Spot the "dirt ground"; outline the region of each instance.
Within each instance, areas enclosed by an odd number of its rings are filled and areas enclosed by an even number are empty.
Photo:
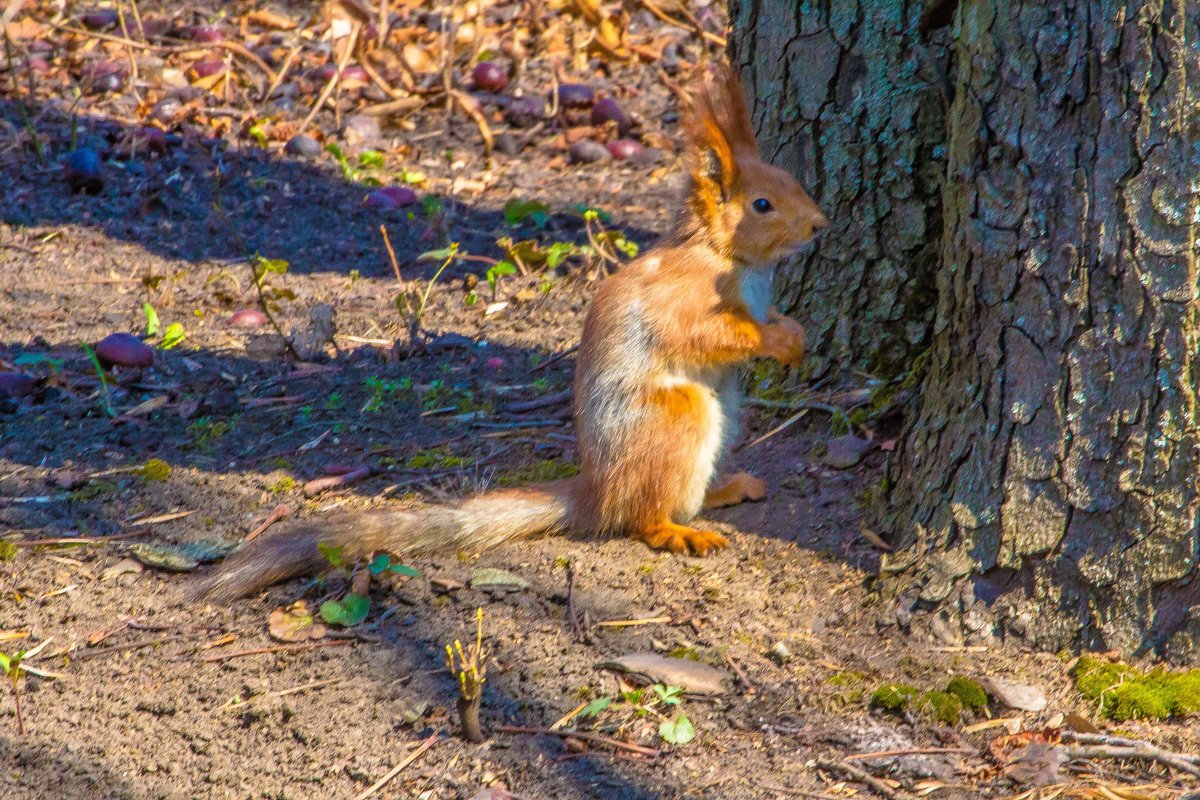
[[[432,287],[425,352],[410,352],[380,225],[387,226],[402,278],[421,288],[438,265],[416,256],[456,241],[468,253],[497,257],[497,238],[588,242],[579,203],[609,213],[607,225],[645,249],[664,231],[679,180],[677,156],[668,149],[646,162],[569,165],[551,143],[484,164],[475,125],[428,108],[384,134],[405,147],[387,151],[385,170],[421,169],[436,207],[385,212],[363,205],[366,186],[347,177],[330,154],[305,159],[231,135],[220,144],[187,134],[153,159],[109,160],[99,194],[73,192],[56,160],[39,165],[27,142],[0,155],[0,368],[36,378],[29,394],[0,398],[0,533],[19,546],[0,563],[0,652],[42,648],[28,664],[60,677],[27,676],[19,685],[25,734],[20,736],[11,692],[0,692],[0,786],[8,797],[43,798],[350,798],[364,792],[433,735],[435,742],[371,796],[382,798],[836,798],[890,791],[899,796],[1008,797],[1034,790],[1006,776],[987,751],[1004,726],[979,726],[989,715],[1037,731],[1069,715],[1182,752],[1200,752],[1194,723],[1106,723],[1072,688],[1064,658],[1006,647],[912,640],[879,623],[869,583],[881,552],[860,534],[860,497],[879,481],[885,452],[874,446],[856,466],[835,470],[822,459],[834,431],[828,414],[817,412],[733,457],[772,486],[769,499],[707,515],[732,541],[729,549],[704,559],[658,553],[620,540],[554,538],[410,563],[420,575],[373,581],[368,619],[305,649],[244,652],[281,646],[268,632],[268,615],[303,597],[312,608],[345,592],[345,580],[295,580],[227,608],[190,604],[184,595],[211,566],[180,573],[130,562],[132,545],[240,541],[280,504],[316,519],[354,508],[434,500],[479,486],[562,474],[574,454],[563,402],[520,411],[521,404],[562,394],[597,264],[573,258],[554,271],[503,279],[490,314],[491,290],[482,278],[466,305],[468,272],[481,278],[487,263],[455,262]],[[546,729],[587,701],[621,695],[617,677],[598,664],[637,652],[671,653],[714,665],[729,678],[726,694],[682,701],[696,738],[670,745],[657,736],[662,705],[644,716],[616,709],[563,724],[660,751],[656,757],[555,735],[498,732],[499,725]],[[999,703],[950,725],[868,709],[870,692],[893,681],[939,690],[955,675],[1004,677],[1043,688],[1049,701],[1041,712],[1014,711]],[[303,331],[319,303],[336,310],[335,344],[303,364],[284,351],[270,326],[234,327],[231,313],[258,305],[248,258],[255,253],[289,262],[266,286],[292,293],[277,302],[283,331]],[[112,370],[111,418],[83,347],[115,332],[143,333],[147,301],[166,325],[182,323],[184,342],[155,352],[152,368]],[[445,645],[473,638],[478,607],[492,658],[481,705],[488,741],[474,746],[458,737],[455,681],[445,669]],[[1062,784],[1081,796],[1101,785],[1152,797],[1180,797],[1198,781],[1153,765],[1099,760],[1064,765]],[[674,103],[651,67],[606,78],[660,136],[675,139]],[[129,127],[117,111],[94,99],[82,133],[112,143]],[[35,127],[61,155],[72,119],[47,100]],[[510,591],[466,587],[480,568],[501,568],[529,583]],[[753,406],[745,412],[745,446],[789,416]],[[502,209],[514,198],[545,203],[549,219],[509,224]],[[309,496],[305,483],[365,465],[371,476]],[[875,790],[820,762],[847,761],[890,783]],[[0,108],[15,137],[25,124],[17,97],[7,84]],[[576,634],[569,606],[593,622],[635,621]],[[860,387],[822,387],[821,398]]]

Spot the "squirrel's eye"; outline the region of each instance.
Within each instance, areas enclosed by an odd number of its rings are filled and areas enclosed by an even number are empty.
[[[773,207],[769,200],[765,198],[758,198],[753,201],[752,206],[756,212],[764,214],[772,210]]]

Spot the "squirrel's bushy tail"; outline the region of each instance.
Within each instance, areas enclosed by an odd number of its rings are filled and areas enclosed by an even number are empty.
[[[317,545],[341,546],[346,560],[368,556],[375,552],[385,552],[400,558],[432,555],[462,550],[483,551],[509,541],[566,531],[574,512],[575,480],[564,480],[536,487],[494,491],[472,497],[454,505],[338,516],[327,520],[312,520],[286,525],[254,541],[224,563],[215,574],[192,593],[192,598],[225,602],[259,592],[274,583],[328,566],[328,561]]]

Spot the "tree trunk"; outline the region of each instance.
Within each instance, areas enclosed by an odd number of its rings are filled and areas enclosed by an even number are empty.
[[[945,46],[922,46],[918,26],[922,8],[920,0],[881,3],[795,2],[791,0],[731,0],[731,59],[741,72],[748,91],[755,93],[754,118],[766,159],[800,176],[832,222],[810,253],[798,258],[779,278],[783,308],[804,322],[809,339],[809,365],[817,378],[858,367],[888,377],[907,373],[914,356],[927,348],[933,309],[934,273],[940,253],[940,175],[944,164]]]
[[[783,303],[806,322],[819,371],[862,364],[900,374],[917,349],[927,348],[929,369],[883,483],[881,520],[898,550],[884,560],[879,587],[898,623],[953,641],[1014,637],[1039,648],[1116,649],[1200,662],[1200,418],[1197,234],[1200,230],[1200,91],[1198,14],[1187,0],[1085,0],[1050,4],[1036,0],[858,3],[733,0],[731,52],[757,96],[754,113],[767,157],[802,176],[834,222],[816,250],[794,266]],[[949,21],[944,48],[921,39],[919,15],[932,9]]]
[[[894,542],[904,549],[885,560],[882,587],[902,623],[919,623],[944,637],[1013,635],[1038,648],[1118,649],[1128,655],[1151,651],[1185,661],[1197,661],[1200,644],[1200,495],[1197,490],[1200,445],[1196,241],[1200,228],[1200,127],[1197,122],[1200,28],[1194,4],[1181,0],[1042,2],[1038,0],[967,0],[959,5],[952,32],[958,69],[953,104],[948,114],[944,219],[932,350],[921,402],[889,467],[887,499]]]

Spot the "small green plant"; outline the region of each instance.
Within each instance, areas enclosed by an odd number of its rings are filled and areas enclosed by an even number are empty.
[[[186,337],[186,333],[182,324],[177,322],[169,324],[163,333],[163,337],[158,346],[162,349],[171,349],[183,342]]]
[[[214,420],[209,416],[203,416],[194,421],[187,427],[186,432],[192,435],[192,441],[186,446],[207,453],[211,453],[217,441],[230,432],[234,426],[233,421],[219,420]]]
[[[324,149],[333,156],[341,169],[346,180],[372,186],[379,186],[382,182],[377,178],[366,173],[373,169],[380,169],[384,166],[383,155],[377,151],[369,150],[360,153],[357,162],[357,166],[352,165],[342,149],[335,143],[327,143]]]
[[[385,554],[378,554],[368,565],[368,569],[372,575],[377,576],[386,573],[391,573],[413,577],[419,576],[419,571],[412,567],[402,564],[394,562]]]
[[[600,697],[591,701],[577,714],[581,720],[597,720],[603,715],[609,717],[618,730],[637,720],[650,718],[658,721],[658,736],[669,744],[684,745],[696,738],[694,725],[683,710],[684,690],[680,687],[661,684],[655,684],[651,686],[623,691],[620,698]]]
[[[157,312],[149,301],[143,303],[143,312],[146,320],[145,331],[147,336],[155,336],[159,332],[160,326],[160,321]]]
[[[512,263],[508,261],[499,261],[487,270],[486,275],[487,282],[491,290],[493,303],[497,300],[499,283],[503,277],[516,274],[517,270],[516,266]]]
[[[25,730],[20,699],[20,681],[25,671],[22,665],[22,661],[26,654],[25,650],[19,650],[12,655],[0,653],[0,667],[9,678],[12,686],[19,735],[25,735]]]
[[[414,281],[410,287],[403,290],[395,296],[395,306],[408,328],[410,348],[423,345],[424,337],[422,325],[433,287],[442,274],[458,256],[459,244],[455,242],[445,248],[424,253],[418,257],[418,261],[441,260],[441,264],[432,277],[421,287],[419,282]],[[398,265],[393,260],[393,265],[399,275]],[[388,248],[391,253],[390,243]]]
[[[251,259],[253,282],[260,300],[260,304],[268,314],[277,313],[280,309],[280,301],[291,301],[296,299],[295,292],[285,287],[275,286],[273,276],[281,277],[287,274],[290,266],[288,261],[281,259],[270,259],[256,253]]]
[[[508,201],[504,208],[505,222],[511,227],[515,227],[527,221],[532,222],[539,229],[545,227],[548,221],[548,207],[542,202],[515,198]]]
[[[109,390],[107,377],[97,355],[92,347],[81,341],[81,345],[87,355],[99,382],[99,392],[102,410],[108,417],[116,417],[117,415],[112,405],[111,394]]]
[[[9,540],[0,538],[0,561],[7,561],[12,559],[19,553],[19,548],[16,544]]]
[[[350,592],[340,600],[330,600],[323,603],[319,610],[320,616],[328,623],[346,627],[357,625],[367,618],[370,608],[370,601],[368,597]]]
[[[328,396],[323,404],[323,409],[334,411],[339,410],[345,405],[345,401],[340,392],[331,392]]]
[[[473,743],[482,743],[485,739],[479,716],[483,686],[486,680],[486,669],[490,654],[484,650],[482,643],[483,635],[483,612],[481,606],[477,611],[477,636],[473,645],[464,650],[461,641],[455,640],[452,646],[448,644],[445,648],[447,669],[459,684],[459,697],[457,703],[464,738]]]
[[[390,397],[398,393],[407,391],[412,388],[412,379],[407,377],[396,380],[385,380],[375,376],[371,376],[365,379],[364,384],[370,393],[367,401],[360,410],[361,413],[378,413],[383,409],[385,401]]]

